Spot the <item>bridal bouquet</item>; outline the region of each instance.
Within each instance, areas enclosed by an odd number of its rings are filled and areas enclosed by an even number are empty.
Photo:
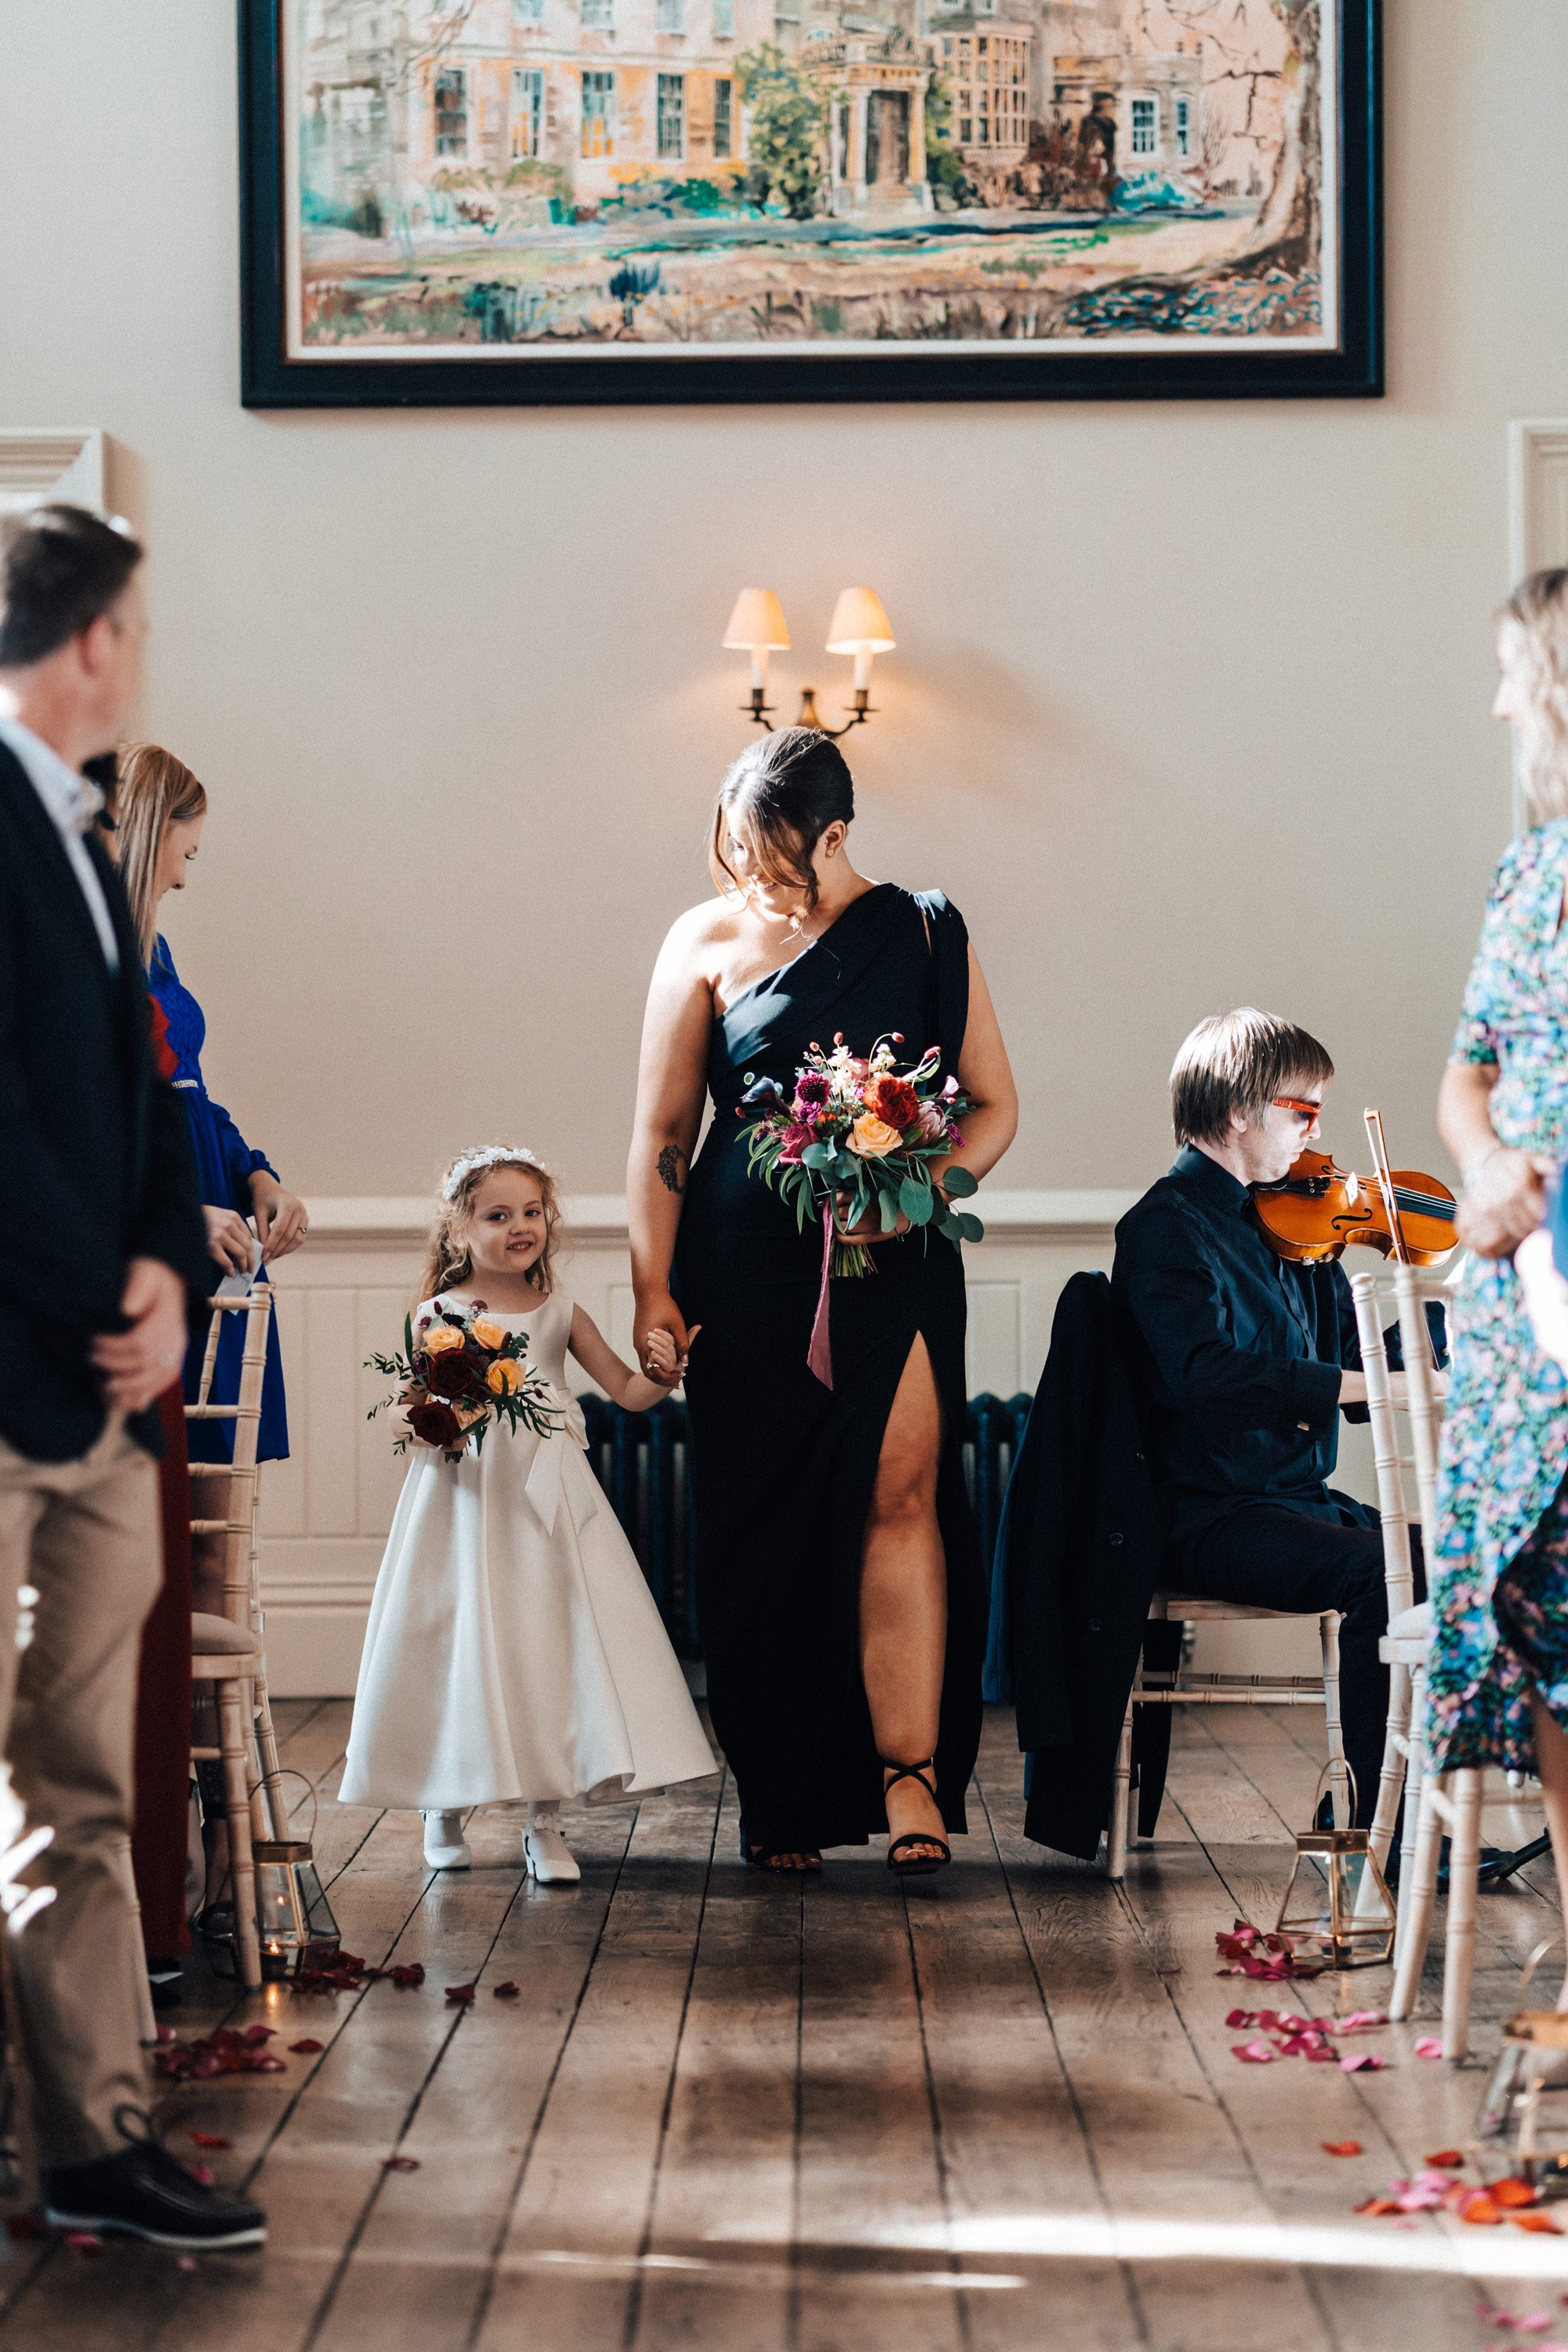
[[[749,1170],[795,1204],[801,1229],[813,1213],[822,1214],[833,1275],[862,1275],[874,1269],[872,1249],[845,1237],[846,1232],[875,1211],[884,1234],[896,1231],[900,1213],[911,1228],[931,1227],[952,1240],[978,1241],[984,1232],[980,1219],[950,1204],[976,1192],[976,1179],[961,1165],[949,1166],[937,1191],[930,1165],[963,1145],[958,1121],[972,1107],[952,1074],[938,1086],[941,1051],[931,1046],[913,1068],[898,1070],[894,1050],[901,1036],[881,1037],[866,1058],[851,1055],[839,1033],[829,1054],[813,1045],[788,1096],[771,1077],[749,1082],[737,1115],[754,1114],[743,1132],[749,1150]]]
[[[405,1318],[404,1354],[371,1356],[365,1366],[400,1383],[398,1393],[371,1409],[370,1417],[389,1406],[402,1410],[409,1433],[395,1439],[394,1451],[404,1452],[410,1439],[440,1450],[448,1461],[458,1461],[468,1449],[478,1454],[490,1427],[503,1423],[513,1434],[521,1425],[545,1438],[560,1426],[564,1414],[552,1384],[524,1363],[529,1345],[527,1334],[510,1332],[477,1306],[462,1314],[442,1307],[422,1318],[416,1331]]]

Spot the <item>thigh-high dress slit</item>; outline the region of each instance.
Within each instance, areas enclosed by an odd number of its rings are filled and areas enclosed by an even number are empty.
[[[831,1390],[817,1380],[806,1361],[822,1269],[822,1233],[749,1172],[736,1108],[751,1078],[769,1075],[787,1086],[813,1042],[829,1048],[837,1034],[858,1054],[898,1031],[900,1066],[940,1044],[944,1072],[955,1071],[967,1013],[967,938],[961,916],[943,898],[880,884],[852,903],[816,944],[736,999],[714,1027],[708,1072],[714,1118],[689,1176],[675,1261],[674,1285],[687,1321],[702,1325],[687,1377],[695,1503],[698,1604],[713,1727],[738,1784],[746,1835],[777,1852],[861,1843],[886,1825],[882,1782],[859,1663],[860,1561],[884,1432],[917,1334],[924,1339],[942,1413],[936,1507],[946,1561],[947,1632],[937,1756],[939,1802],[948,1829],[960,1832],[980,1730],[986,1596],[961,1460],[965,1418],[963,1272],[958,1248],[938,1235],[915,1233],[877,1245],[872,1274],[830,1283]]]

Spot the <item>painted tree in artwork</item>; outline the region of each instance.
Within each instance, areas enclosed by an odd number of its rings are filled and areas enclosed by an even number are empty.
[[[1265,253],[1293,273],[1320,267],[1321,151],[1320,104],[1321,51],[1321,0],[1271,0],[1272,9],[1284,26],[1289,45],[1289,61],[1287,67],[1282,140],[1272,184],[1249,246],[1250,261]]]
[[[738,58],[736,68],[748,111],[747,153],[761,203],[776,191],[793,219],[807,219],[814,214],[823,177],[822,158],[826,129],[826,103],[815,84],[774,45],[763,44]]]

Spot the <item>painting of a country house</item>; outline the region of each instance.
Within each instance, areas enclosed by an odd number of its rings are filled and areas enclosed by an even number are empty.
[[[606,353],[893,343],[1321,346],[1334,336],[1334,7],[1316,0],[287,0],[283,90],[290,109],[289,351],[301,357],[600,349]]]

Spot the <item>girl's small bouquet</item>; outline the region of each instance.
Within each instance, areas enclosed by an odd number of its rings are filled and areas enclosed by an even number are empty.
[[[395,1451],[404,1451],[410,1441],[439,1449],[449,1462],[459,1460],[469,1449],[477,1455],[490,1427],[503,1423],[513,1434],[520,1425],[545,1438],[563,1423],[563,1410],[552,1384],[524,1363],[529,1345],[527,1334],[510,1332],[477,1306],[461,1314],[443,1306],[421,1320],[416,1331],[405,1318],[404,1354],[371,1356],[366,1366],[400,1383],[398,1393],[371,1409],[370,1417],[389,1406],[400,1412],[407,1429],[395,1440]]]
[[[912,1069],[898,1070],[894,1050],[902,1036],[879,1038],[868,1057],[852,1055],[839,1033],[829,1054],[813,1045],[787,1097],[776,1080],[750,1080],[737,1115],[754,1114],[742,1131],[749,1150],[749,1170],[794,1203],[803,1231],[809,1214],[821,1213],[829,1257],[824,1274],[861,1276],[875,1269],[872,1248],[846,1237],[847,1231],[875,1212],[885,1235],[896,1231],[900,1213],[911,1228],[931,1227],[952,1241],[982,1239],[984,1229],[977,1217],[951,1205],[976,1192],[976,1179],[960,1164],[947,1168],[938,1192],[930,1165],[963,1146],[958,1121],[972,1107],[954,1075],[937,1084],[942,1055],[933,1045]]]

